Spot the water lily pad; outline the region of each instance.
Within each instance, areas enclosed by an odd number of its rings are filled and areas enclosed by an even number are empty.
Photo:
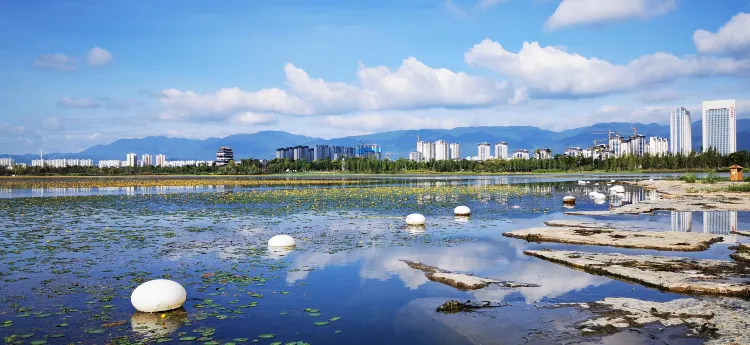
[[[275,334],[262,334],[257,337],[263,339],[268,339],[276,337],[275,336]]]

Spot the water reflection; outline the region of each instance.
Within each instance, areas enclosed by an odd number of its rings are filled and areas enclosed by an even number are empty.
[[[164,318],[161,317],[162,313],[149,313],[137,312],[131,316],[131,325],[133,332],[148,338],[158,338],[163,337],[175,332],[183,326],[185,320],[187,320],[187,312],[183,309],[179,309],[164,314]]]
[[[387,280],[397,276],[405,287],[414,290],[426,284],[439,284],[429,282],[422,271],[411,268],[400,260],[406,260],[419,262],[451,271],[473,273],[479,276],[497,279],[537,284],[541,287],[513,289],[492,286],[470,292],[476,300],[502,302],[508,295],[519,292],[529,304],[546,298],[554,298],[570,292],[607,283],[610,279],[564,268],[552,263],[536,260],[523,254],[524,244],[512,242],[472,242],[459,244],[452,247],[416,246],[409,248],[389,248],[369,249],[331,254],[304,252],[292,257],[292,268],[288,272],[286,280],[289,285],[307,277],[310,271],[320,270],[333,266],[345,266],[360,262],[359,276],[363,279]]]
[[[729,235],[737,231],[738,215],[737,211],[707,211],[702,213],[702,232],[720,235]],[[689,212],[671,211],[671,227],[672,231],[687,232],[691,232],[693,225],[693,212]]]

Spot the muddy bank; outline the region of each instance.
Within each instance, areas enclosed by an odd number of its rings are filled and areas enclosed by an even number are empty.
[[[503,287],[513,288],[522,287],[537,287],[540,285],[513,282],[509,281],[503,281],[487,278],[477,277],[472,275],[447,271],[434,266],[426,265],[422,263],[405,260],[400,260],[412,268],[422,271],[429,280],[440,283],[462,290],[477,290],[492,285],[497,285]]]
[[[644,255],[627,255],[616,253],[609,253],[605,254],[568,251],[534,250],[527,250],[525,254],[586,271],[590,273],[603,275],[621,279],[669,291],[681,293],[720,295],[750,298],[750,266],[742,263],[737,263],[730,261]]]
[[[736,251],[735,252],[735,253],[730,255],[730,257],[736,261],[747,263],[750,263],[750,245],[740,244],[739,245],[732,247],[728,248]]]
[[[750,302],[735,298],[701,299],[685,298],[661,303],[628,298],[606,298],[601,301],[583,304],[585,309],[592,311],[599,316],[579,324],[582,334],[611,333],[623,328],[640,327],[657,322],[665,327],[683,325],[688,327],[688,335],[707,339],[706,344],[718,345],[729,344],[750,344]]]
[[[610,227],[593,227],[594,223],[589,223],[591,227],[566,227],[558,226],[542,228],[534,228],[504,232],[503,236],[522,239],[532,242],[551,242],[573,244],[608,246],[627,248],[650,249],[673,251],[704,251],[713,243],[722,241],[722,236],[700,233],[640,231],[616,230]]]

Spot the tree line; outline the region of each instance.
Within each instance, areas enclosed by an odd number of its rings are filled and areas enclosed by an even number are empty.
[[[337,160],[306,161],[286,159],[275,159],[267,162],[255,159],[245,159],[222,166],[211,165],[176,167],[162,167],[152,166],[119,168],[75,167],[56,168],[50,167],[16,167],[11,170],[0,169],[0,175],[68,175],[93,176],[146,175],[245,175],[276,174],[292,172],[337,172],[360,173],[396,173],[421,171],[428,172],[512,173],[535,172],[589,172],[600,171],[607,172],[656,171],[725,170],[730,166],[735,164],[750,168],[750,151],[740,151],[727,155],[722,155],[713,150],[704,153],[676,154],[634,156],[632,155],[599,159],[558,155],[548,159],[522,159],[475,161],[469,160],[449,160],[417,162],[401,158],[396,160],[383,160],[360,158],[348,158]]]

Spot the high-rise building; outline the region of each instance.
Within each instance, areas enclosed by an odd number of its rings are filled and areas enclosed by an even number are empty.
[[[690,232],[692,228],[692,212],[671,211],[671,230],[677,232]]]
[[[420,141],[421,145],[419,152],[421,152],[421,160],[423,161],[427,161],[434,160],[436,157],[436,146],[434,142],[422,141]]]
[[[152,156],[148,154],[143,154],[142,157],[141,162],[141,166],[150,166],[153,164],[152,160]]]
[[[529,151],[525,149],[518,149],[514,151],[511,157],[513,159],[528,159],[530,158],[529,153]]]
[[[622,142],[622,138],[620,135],[616,135],[610,138],[609,139],[608,145],[609,151],[610,153],[616,156],[620,155],[621,150],[620,146]]]
[[[647,153],[648,151],[651,156],[664,155],[669,152],[668,140],[666,138],[654,137],[649,137]]]
[[[230,147],[226,146],[221,146],[217,151],[216,155],[216,159],[215,162],[217,166],[223,166],[229,164],[229,162],[234,160],[234,155],[233,151]]]
[[[449,148],[450,152],[450,159],[453,160],[459,160],[461,159],[460,148],[460,144],[458,143],[451,143]]]
[[[361,143],[356,146],[355,153],[355,157],[368,158],[381,159],[381,155],[382,149],[376,144],[367,144]]]
[[[314,151],[314,160],[320,160],[331,159],[332,157],[332,151],[330,146],[326,145],[315,145],[313,149]]]
[[[14,163],[14,162],[13,158],[0,158],[0,166],[5,167],[13,167]]]
[[[509,158],[509,154],[508,143],[506,142],[500,141],[502,142],[497,142],[495,145],[495,153],[494,158],[497,159],[504,159],[504,160]]]
[[[157,166],[161,167],[166,165],[166,156],[163,154],[158,154],[157,156],[156,154],[155,162],[156,166]]]
[[[735,111],[736,103],[733,98],[732,100],[728,100],[706,101],[702,102],[702,124],[703,152],[707,151],[711,148],[723,155],[727,155],[736,152],[736,118]]]
[[[126,166],[129,167],[136,167],[138,163],[137,153],[128,153],[126,156]]]
[[[418,162],[421,161],[421,152],[414,151],[409,153],[409,160]]]
[[[446,141],[442,140],[438,140],[435,144],[435,159],[439,161],[442,160],[446,160],[450,159],[449,146],[449,145]]]
[[[535,153],[534,157],[537,159],[551,159],[552,157],[552,153],[551,149],[547,148],[542,148],[544,149],[538,149]]]
[[[579,147],[570,147],[566,149],[564,153],[565,156],[575,157],[583,155],[583,150]]]
[[[478,144],[478,154],[477,158],[480,162],[481,161],[489,160],[491,156],[490,153],[490,144],[486,142],[484,142]]]
[[[670,118],[670,136],[669,141],[671,145],[670,151],[674,154],[681,153],[685,155],[689,154],[692,150],[692,142],[691,119],[690,112],[683,107],[676,107],[671,111]]]
[[[641,157],[648,151],[646,137],[640,134],[634,136],[630,138],[630,144],[631,154],[636,156]]]

